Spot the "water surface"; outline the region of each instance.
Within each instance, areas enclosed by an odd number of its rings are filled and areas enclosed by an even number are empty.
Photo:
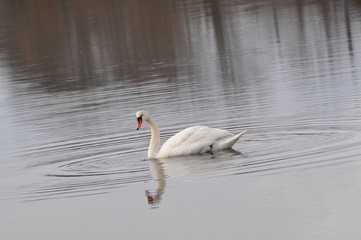
[[[361,83],[361,5],[356,1],[341,0],[329,1],[293,1],[273,0],[251,1],[94,1],[70,0],[57,3],[46,1],[5,1],[0,1],[0,148],[0,179],[1,239],[197,239],[358,239],[360,235],[361,213],[360,151]],[[160,128],[162,142],[185,127],[203,125],[225,129],[234,133],[249,130],[230,151],[160,160],[147,160],[146,155],[150,134],[148,126],[136,131],[136,111],[143,109],[149,111]]]

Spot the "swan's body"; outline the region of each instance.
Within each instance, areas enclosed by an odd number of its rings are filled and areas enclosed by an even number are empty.
[[[232,146],[246,131],[240,133],[236,135],[224,130],[202,126],[196,126],[187,128],[176,134],[166,141],[160,149],[160,136],[158,128],[151,116],[145,111],[138,111],[136,114],[138,122],[137,127],[137,131],[140,127],[143,120],[147,122],[151,129],[151,138],[148,150],[148,158],[162,158],[196,154],[227,149],[232,147]]]

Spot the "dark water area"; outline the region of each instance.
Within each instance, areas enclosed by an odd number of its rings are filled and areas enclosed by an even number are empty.
[[[77,0],[57,1],[22,1],[0,0],[0,239],[187,239],[358,239],[361,235],[361,179],[361,2],[354,0],[325,0],[197,1],[94,1]],[[147,126],[136,132],[135,112],[143,109],[150,113],[160,128],[162,142],[186,127],[201,125],[225,129],[234,133],[249,130],[229,151],[164,159],[146,159],[150,133]]]

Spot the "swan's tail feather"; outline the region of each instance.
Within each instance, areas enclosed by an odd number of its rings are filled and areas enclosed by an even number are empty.
[[[246,130],[236,135],[236,137],[237,135],[239,140],[239,136],[240,137],[246,133],[248,131]]]
[[[237,142],[239,138],[247,132],[247,131],[248,130],[244,131],[238,134],[226,139],[222,141],[218,142],[218,146],[212,146],[214,147],[218,150],[222,150],[230,148]]]
[[[230,142],[232,142],[230,146],[229,147],[233,146],[238,140],[239,138],[247,132],[247,130],[246,130],[236,135],[235,136],[233,140],[232,138],[232,141]]]

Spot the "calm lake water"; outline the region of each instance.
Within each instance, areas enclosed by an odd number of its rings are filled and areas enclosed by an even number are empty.
[[[360,239],[361,231],[361,3],[355,0],[259,0],[201,1],[197,0],[165,1],[93,1],[78,0],[56,1],[22,1],[0,0],[0,9],[0,239],[12,240],[85,239],[299,239]],[[147,149],[150,137],[149,126],[136,131],[135,111],[144,109],[150,112],[160,128],[162,142],[185,127],[203,125],[225,129],[234,133],[249,130],[234,146],[234,150],[207,155],[197,155],[161,160],[147,160]]]

